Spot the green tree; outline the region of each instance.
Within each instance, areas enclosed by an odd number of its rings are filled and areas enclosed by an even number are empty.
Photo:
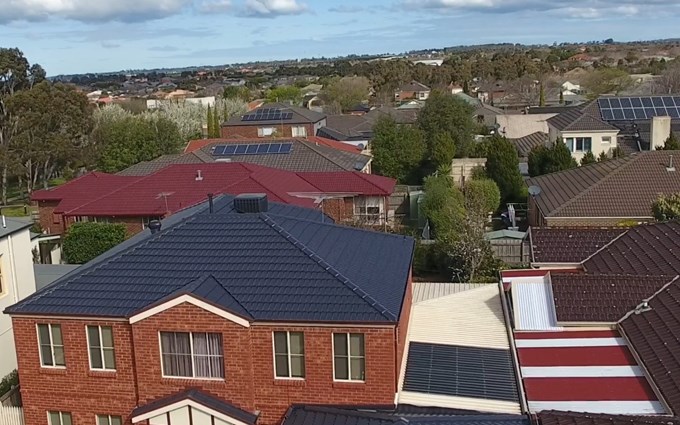
[[[272,103],[287,103],[296,106],[301,104],[303,95],[299,87],[291,86],[280,86],[270,90],[267,94],[266,98],[267,102]]]
[[[219,111],[217,109],[217,105],[216,107],[213,116],[213,133],[211,137],[213,138],[217,138],[221,137],[221,124],[222,120],[221,120]]]
[[[361,103],[368,98],[371,85],[367,77],[343,77],[334,79],[322,90],[322,97],[327,105],[337,105],[340,111],[345,111]]]
[[[247,87],[243,86],[228,86],[224,88],[222,97],[225,99],[231,99],[246,102],[250,101],[250,91]]]
[[[545,106],[545,91],[543,83],[540,83],[539,92],[539,106]]]
[[[472,107],[461,98],[443,92],[433,91],[418,117],[417,126],[423,131],[428,150],[427,155],[435,168],[443,165],[450,166],[449,155],[453,152],[460,157],[467,156],[472,145],[475,126]],[[453,142],[453,148],[438,146],[442,143],[450,144]]]
[[[680,139],[677,137],[675,132],[671,132],[670,136],[665,140],[664,145],[663,147],[657,147],[657,150],[680,150]]]
[[[126,237],[126,227],[122,224],[99,223],[93,222],[73,223],[69,228],[63,242],[63,249],[66,261],[71,264],[83,264],[88,262],[124,241]]]
[[[0,397],[5,394],[13,388],[17,387],[19,384],[19,380],[18,371],[15,369],[7,375],[0,380]]]
[[[182,143],[182,139],[176,124],[166,118],[153,115],[148,117],[142,116],[131,116],[119,121],[107,122],[95,129],[92,139],[96,144],[98,155],[98,165],[101,170],[107,172],[116,172],[142,161],[148,161],[165,154],[177,153]]]
[[[212,109],[209,105],[207,108],[207,120],[206,118],[207,124],[207,137],[209,138],[213,138],[214,132],[214,122]]]
[[[422,211],[429,221],[434,237],[439,240],[456,233],[456,226],[464,219],[465,213],[465,200],[461,191],[455,187],[451,176],[446,173],[438,173],[425,179],[424,188],[425,193],[423,201],[421,205]]]
[[[633,81],[626,71],[616,68],[598,68],[587,75],[582,84],[588,92],[588,97],[595,98],[603,94],[619,94],[620,92],[629,88],[633,85]]]
[[[518,201],[522,200],[524,191],[524,185],[522,177],[519,170],[519,160],[516,148],[507,138],[499,135],[494,135],[490,140],[491,146],[485,167],[487,174],[498,186],[500,190],[503,202]]]
[[[606,151],[603,151],[598,155],[597,162],[602,162],[607,160],[610,159],[608,156]]]
[[[572,158],[571,153],[562,141],[558,138],[551,146],[547,147],[542,145],[534,148],[530,151],[528,158],[528,165],[530,177],[536,176],[574,168],[578,166],[577,162]]]
[[[588,151],[582,158],[580,162],[581,167],[582,166],[594,163],[598,162],[597,161],[592,151]]]
[[[418,168],[424,158],[426,147],[421,132],[412,126],[398,125],[393,118],[387,116],[378,120],[373,130],[373,138],[371,142],[371,149],[373,156],[373,164],[377,173],[394,178],[403,183],[415,183],[418,179]]]
[[[85,152],[89,147],[88,143],[92,125],[92,113],[86,97],[72,87],[60,83],[54,84],[44,81],[26,90],[19,91],[6,103],[16,116],[16,133],[10,145],[10,150],[20,165],[27,191],[30,194],[40,180],[46,189],[48,180],[66,167],[74,168],[83,165],[81,161],[86,157]]]
[[[481,179],[473,179],[466,181],[463,189],[465,200],[466,211],[474,213],[482,217],[497,210],[500,206],[501,196],[500,190],[497,184],[492,180],[488,178]]]
[[[657,221],[663,221],[676,220],[680,219],[680,192],[666,196],[662,195],[653,203],[652,208],[653,215]]]

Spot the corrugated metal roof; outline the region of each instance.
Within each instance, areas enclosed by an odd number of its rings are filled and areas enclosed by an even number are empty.
[[[516,330],[531,331],[561,330],[557,323],[552,288],[548,276],[541,277],[522,277],[513,279],[511,288],[513,303],[514,321]]]
[[[481,283],[463,283],[441,282],[413,282],[413,303],[416,303],[457,293],[458,293],[488,285]]]

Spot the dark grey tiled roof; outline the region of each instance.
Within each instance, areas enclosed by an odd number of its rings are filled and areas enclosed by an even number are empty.
[[[651,206],[660,194],[669,195],[680,191],[680,171],[667,171],[671,155],[680,159],[680,151],[652,151],[637,153],[624,157],[536,177],[527,180],[526,185],[540,187],[541,193],[534,198],[542,213],[548,217],[579,217],[652,218]]]
[[[80,265],[62,264],[33,264],[36,286],[36,290],[40,290],[62,277],[80,267]]]
[[[30,227],[33,225],[33,221],[29,219],[23,219],[11,217],[4,217],[4,227],[1,220],[0,223],[0,238],[4,238],[4,237]]]
[[[293,143],[293,148],[289,154],[239,155],[230,156],[231,161],[255,164],[283,170],[299,172],[312,171],[358,171],[366,166],[371,159],[369,156],[358,153],[348,152],[317,144],[303,138],[287,139],[276,139],[280,143]],[[215,142],[194,152],[178,155],[162,156],[155,160],[136,164],[118,173],[118,175],[135,176],[142,176],[151,174],[171,164],[200,163],[208,163],[213,162],[217,159],[211,153],[214,147],[225,142]],[[230,140],[229,143],[250,144],[264,143],[262,139],[248,139],[238,141]]]
[[[509,139],[515,146],[517,150],[520,157],[527,158],[531,150],[535,147],[543,145],[547,142],[548,138],[548,134],[543,132],[539,131],[520,138],[513,139]]]
[[[400,86],[399,90],[402,91],[408,92],[413,91],[417,92],[420,91],[430,91],[429,87],[421,83],[414,80],[401,86]]]
[[[419,109],[401,109],[384,106],[383,107],[375,108],[365,115],[366,119],[372,122],[374,124],[381,118],[389,116],[398,124],[414,124],[417,120]]]
[[[283,122],[286,124],[303,124],[316,123],[326,118],[325,114],[314,111],[304,108],[289,105],[281,103],[274,103],[270,104],[265,104],[254,110],[247,113],[252,114],[260,109],[273,108],[277,108],[293,114],[292,118]],[[242,116],[234,116],[223,124],[223,126],[249,126],[268,125],[273,123],[271,122],[280,123],[280,121],[263,120],[257,121],[242,121]]]
[[[279,215],[273,209],[268,213],[247,214],[229,213],[230,207],[219,204],[214,215],[200,209],[154,235],[149,234],[100,260],[85,265],[73,273],[6,310],[15,314],[38,314],[83,315],[107,317],[128,317],[172,295],[190,293],[242,316],[258,321],[276,320],[330,322],[394,322],[399,319],[415,242],[408,237],[362,230]],[[309,210],[319,219],[318,211]],[[295,212],[300,208],[283,210]]]
[[[169,406],[177,402],[189,399],[211,409],[248,424],[255,424],[258,416],[234,406],[219,398],[198,389],[188,389],[169,396],[154,401],[134,409],[131,415],[133,417],[148,413],[161,408]]]
[[[443,413],[431,415],[414,415],[401,412],[398,407],[396,411],[378,410],[369,411],[358,407],[354,408],[350,406],[344,407],[308,406],[292,406],[286,415],[282,425],[425,425],[530,425],[529,420],[526,416],[516,415],[473,414],[467,413],[460,414],[450,413]]]
[[[325,127],[320,128],[317,135],[324,137],[328,137],[334,140],[364,140],[372,138],[373,123],[364,116],[354,115],[342,115],[332,115],[327,117],[326,123]]]
[[[560,131],[595,131],[618,130],[617,128],[603,121],[597,117],[583,112],[577,109],[573,109],[561,113],[547,120],[548,124]]]

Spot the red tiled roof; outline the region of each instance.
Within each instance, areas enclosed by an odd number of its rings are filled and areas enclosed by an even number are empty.
[[[216,139],[210,138],[208,139],[197,139],[189,141],[187,145],[184,150],[184,153],[190,153],[198,150],[213,143],[217,143],[225,139],[218,138]],[[231,141],[226,143],[232,143]]]
[[[676,279],[647,302],[647,306],[634,311],[619,324],[621,328],[667,403],[675,415],[680,415],[680,279]]]
[[[356,153],[361,153],[362,149],[356,146],[346,143],[340,142],[330,139],[322,137],[316,136],[308,136],[306,139],[314,143],[332,148],[344,151]]]
[[[552,410],[539,413],[538,417],[541,425],[680,425],[680,418],[674,418],[666,416],[638,416],[597,414],[587,413],[556,411]]]
[[[549,228],[531,227],[530,232],[532,263],[579,263],[625,232],[624,228]]]
[[[266,193],[272,201],[314,208],[314,200],[309,197],[294,195],[301,193],[317,194],[330,192],[349,193],[366,196],[389,196],[394,186],[394,180],[382,177],[350,172],[326,173],[297,173],[243,163],[204,163],[200,164],[177,164],[166,167],[153,174],[142,177],[121,177],[126,184],[101,186],[94,178],[76,180],[59,188],[59,211],[71,216],[164,216],[204,201],[209,193],[218,194]]]
[[[664,413],[664,410],[624,341],[617,332],[611,331],[560,331],[535,333],[529,332],[514,332],[521,373],[529,408],[533,413],[547,410],[571,410],[598,413],[645,414]]]

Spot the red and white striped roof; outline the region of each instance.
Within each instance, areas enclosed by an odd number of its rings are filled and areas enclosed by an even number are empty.
[[[615,414],[633,414],[638,415],[666,413],[640,368],[626,345],[625,341],[615,330],[591,331],[521,332],[514,332],[523,383],[530,411],[555,410]]]

